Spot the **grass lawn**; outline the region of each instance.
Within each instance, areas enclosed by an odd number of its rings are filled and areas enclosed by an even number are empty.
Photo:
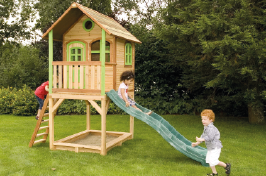
[[[23,176],[52,175],[63,176],[83,175],[90,176],[151,176],[203,176],[211,172],[210,168],[204,167],[199,163],[187,157],[175,149],[169,144],[154,130],[143,122],[135,119],[135,131],[133,140],[127,141],[121,146],[113,148],[106,156],[92,153],[78,153],[67,151],[51,151],[49,148],[49,140],[45,143],[37,144],[29,149],[28,145],[36,123],[35,117],[26,117],[6,115],[0,115],[0,176],[8,176],[6,175]],[[216,118],[215,126],[220,130],[223,147],[220,160],[226,162],[230,162],[232,166],[231,176],[241,176],[266,175],[265,162],[266,164],[266,142],[265,144],[266,125],[251,125],[247,122],[242,120],[233,120],[222,118]],[[203,130],[203,127],[199,116],[185,115],[167,115],[162,116],[183,135],[189,140],[194,141],[196,136],[200,136]],[[57,140],[75,133],[85,130],[85,115],[71,115],[67,116],[55,116],[55,140]],[[129,131],[129,115],[107,115],[107,131]],[[100,129],[100,116],[92,116],[92,129]],[[217,166],[219,175],[226,175],[223,168]],[[205,147],[205,143],[200,145]]]

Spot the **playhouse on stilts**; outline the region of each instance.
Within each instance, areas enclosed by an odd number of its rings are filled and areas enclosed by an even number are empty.
[[[123,71],[130,70],[134,70],[135,47],[135,43],[141,43],[140,41],[113,19],[96,11],[83,6],[77,3],[73,3],[64,13],[47,31],[42,37],[49,40],[49,96],[44,104],[42,112],[44,114],[46,106],[49,102],[49,115],[49,119],[43,121],[39,118],[30,144],[30,148],[34,144],[40,142],[45,142],[49,132],[49,144],[51,150],[66,150],[78,152],[90,152],[99,153],[106,156],[108,150],[116,146],[122,145],[122,142],[133,138],[134,126],[134,117],[130,116],[130,127],[129,132],[120,132],[106,131],[106,116],[110,100],[105,93],[113,89],[117,90],[120,83],[120,76]],[[87,114],[86,116],[87,122],[85,130],[54,142],[54,120],[57,109],[65,99],[72,99],[85,100],[87,107]],[[101,116],[101,130],[94,130],[90,128],[90,106],[93,106]],[[61,41],[63,46],[63,56],[62,61],[54,61],[53,56],[53,41]],[[49,123],[45,133],[37,134],[41,124],[45,122]],[[132,84],[128,93],[134,96],[134,84]],[[35,142],[35,138],[43,135],[43,138]],[[95,144],[94,139],[98,137],[99,144]],[[102,101],[100,106],[94,101]],[[85,143],[80,142],[85,140]]]

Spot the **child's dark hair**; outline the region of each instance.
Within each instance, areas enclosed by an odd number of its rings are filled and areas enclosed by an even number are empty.
[[[134,73],[133,71],[129,70],[130,71],[125,71],[121,74],[120,79],[120,81],[128,80],[133,79],[135,78]]]

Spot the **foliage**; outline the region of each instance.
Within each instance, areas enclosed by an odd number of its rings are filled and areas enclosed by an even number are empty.
[[[26,84],[33,89],[37,88],[41,83],[46,81],[48,76],[48,67],[43,57],[39,57],[39,50],[33,47],[29,46],[22,46],[7,43],[0,48],[0,57],[2,62],[0,64],[0,74],[5,76],[0,77],[0,86],[3,87],[9,87],[7,86],[21,88],[25,84]]]
[[[22,89],[18,89],[10,87],[0,89],[0,114],[6,114],[21,115],[26,116],[35,114],[37,110],[38,103],[35,98],[34,93],[28,86],[24,85]]]
[[[188,95],[193,99],[204,99],[208,101],[209,107],[221,107],[221,103],[226,101],[230,104],[237,103],[247,106],[250,102],[254,105],[262,106],[262,99],[261,92],[266,89],[265,61],[266,63],[265,36],[265,5],[264,1],[241,0],[233,1],[206,1],[196,0],[194,1],[174,1],[157,16],[162,20],[157,20],[156,25],[156,35],[161,39],[168,42],[167,48],[171,54],[175,56],[171,63],[176,64],[181,64],[184,69],[182,80],[183,84],[188,90]]]
[[[30,6],[31,0],[1,0],[0,3],[0,47],[7,41],[9,40],[14,42],[19,43],[18,40],[22,40],[26,38],[29,38],[30,33],[31,32],[27,31],[28,26],[27,24],[30,18],[30,15],[33,14],[33,13]]]

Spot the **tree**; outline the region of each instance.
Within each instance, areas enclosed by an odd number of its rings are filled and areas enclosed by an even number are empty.
[[[27,24],[30,18],[32,13],[30,5],[30,0],[23,0],[25,1],[19,0],[2,0],[0,3],[0,48],[4,43],[4,42],[10,39],[14,42],[19,42],[17,41],[22,40],[30,37],[30,32],[26,30],[28,29],[28,28]],[[12,16],[13,20],[11,22],[10,19]]]
[[[183,75],[183,81],[186,87],[192,92],[194,97],[198,92],[210,101],[210,107],[219,104],[216,97],[220,97],[220,101],[228,101],[229,104],[241,101],[245,102],[249,116],[249,121],[253,123],[259,123],[264,120],[263,109],[263,98],[262,94],[266,87],[266,79],[265,66],[266,68],[265,32],[266,26],[264,18],[265,14],[265,2],[252,0],[221,0],[217,1],[203,0],[181,0],[170,3],[160,14],[160,20],[156,25],[156,35],[169,43],[167,47],[171,53],[175,55],[173,63],[180,63],[186,68]]]

